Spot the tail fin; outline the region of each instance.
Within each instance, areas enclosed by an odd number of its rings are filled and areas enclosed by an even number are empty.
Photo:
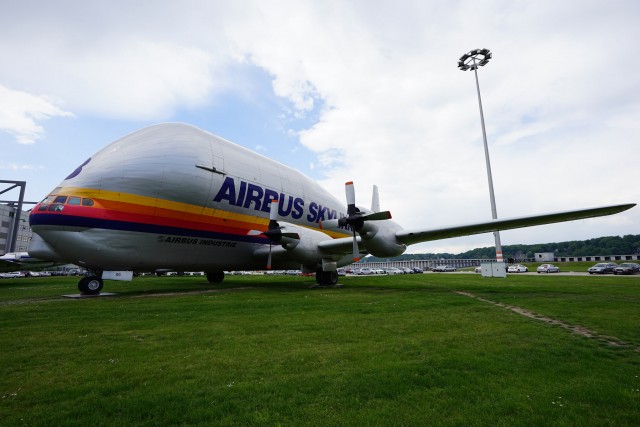
[[[380,207],[378,189],[377,185],[374,185],[373,188],[372,202],[371,207],[371,211],[375,213],[380,211]]]

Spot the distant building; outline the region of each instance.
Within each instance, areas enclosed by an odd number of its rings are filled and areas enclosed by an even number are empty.
[[[555,261],[555,256],[554,252],[547,252],[543,253],[535,253],[534,256],[534,262],[551,262]]]
[[[0,255],[10,251],[13,234],[17,208],[4,204],[0,204]],[[20,222],[17,231],[17,236],[15,242],[15,247],[14,252],[26,252],[32,235],[32,232],[29,225],[29,212],[22,211],[20,215]]]

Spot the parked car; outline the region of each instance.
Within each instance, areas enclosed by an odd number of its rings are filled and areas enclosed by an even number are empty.
[[[415,275],[416,274],[423,274],[424,272],[421,268],[415,267],[412,268],[412,269]]]
[[[615,268],[614,272],[616,275],[619,274],[635,274],[639,272],[640,272],[640,264],[634,263],[622,263]]]
[[[510,265],[507,270],[508,273],[521,273],[528,272],[528,268],[526,266],[518,264],[513,264],[515,265]]]
[[[560,272],[560,268],[552,264],[542,264],[536,269],[537,273],[556,273]]]
[[[474,270],[475,273],[482,273],[482,268],[480,267],[476,267]]]
[[[369,268],[363,268],[359,270],[358,275],[366,275],[373,274],[372,270]]]
[[[598,263],[588,269],[589,274],[611,274],[615,273],[615,269],[619,266],[615,263]]]
[[[403,274],[403,273],[400,269],[396,268],[387,268],[386,270],[386,274],[390,275],[394,275]]]
[[[446,265],[438,265],[432,270],[435,272],[451,272],[456,271],[456,268],[452,266]]]
[[[0,273],[0,278],[14,278],[25,277],[25,273],[19,271],[15,271],[13,272]]]

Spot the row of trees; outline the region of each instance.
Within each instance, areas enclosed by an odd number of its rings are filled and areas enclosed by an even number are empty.
[[[505,259],[510,258],[520,259],[525,258],[533,258],[535,253],[553,252],[557,256],[585,256],[608,255],[623,255],[640,254],[640,235],[626,235],[624,236],[612,236],[602,237],[581,241],[572,241],[525,245],[503,245],[503,252]],[[422,254],[405,254],[393,259],[402,260],[422,259],[426,260],[447,259],[490,259],[495,258],[495,247],[483,247],[457,254],[442,253],[434,254],[430,253]],[[385,261],[374,257],[366,257],[364,262]]]

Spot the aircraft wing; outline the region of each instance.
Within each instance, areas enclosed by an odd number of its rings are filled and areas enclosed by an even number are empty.
[[[0,257],[0,272],[8,272],[46,267],[54,265],[55,263],[31,257],[25,252],[20,252],[16,253],[8,253]]]
[[[353,246],[353,237],[345,237],[343,238],[337,238],[320,242],[318,246],[324,253],[331,254],[347,254],[352,252]],[[360,254],[363,256],[368,254],[368,253],[362,244],[360,235],[356,237],[358,245]]]
[[[20,265],[15,262],[10,260],[0,259],[0,272],[8,272],[15,271],[20,269]]]
[[[533,216],[519,217],[504,219],[498,219],[485,222],[430,229],[425,229],[403,230],[396,232],[396,236],[397,240],[407,245],[436,240],[490,232],[547,224],[609,215],[619,213],[635,206],[637,204],[623,204],[616,205],[553,213],[542,214]]]

